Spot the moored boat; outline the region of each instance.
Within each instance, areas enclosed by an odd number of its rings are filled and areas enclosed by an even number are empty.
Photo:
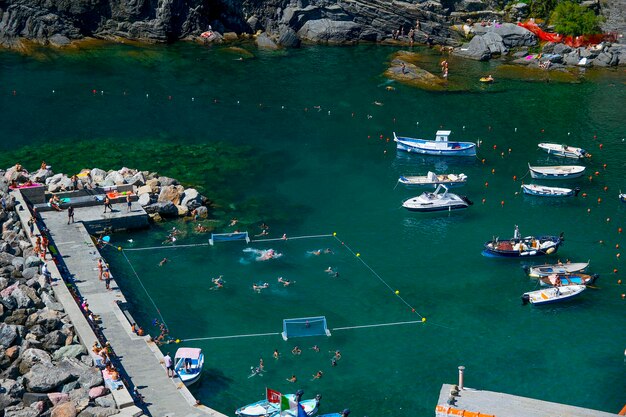
[[[565,301],[570,299],[580,294],[586,289],[586,285],[566,285],[568,286],[556,287],[552,287],[548,288],[524,293],[522,296],[522,300],[523,304],[527,304],[529,302],[534,305],[552,304],[553,303]]]
[[[235,412],[236,415],[242,417],[275,417],[279,416],[281,412],[281,401],[285,400],[290,404],[294,405],[300,402],[306,414],[310,416],[316,413],[318,409],[321,396],[317,395],[315,399],[305,400],[300,400],[304,392],[300,389],[294,394],[288,394],[284,395],[279,392],[267,388],[266,391],[266,398],[239,408]],[[296,413],[289,416],[297,417],[297,409]],[[288,413],[287,409],[282,413]]]
[[[434,192],[426,192],[416,197],[411,198],[405,201],[402,206],[410,211],[426,212],[439,211],[462,209],[466,208],[473,204],[467,197],[454,194],[448,192],[448,189],[445,185],[439,184]]]
[[[430,171],[424,176],[399,176],[398,182],[404,185],[408,188],[423,186],[436,186],[440,184],[443,184],[449,187],[465,185],[468,177],[462,173],[457,175],[455,174],[436,174]]]
[[[622,193],[618,195],[620,196],[619,197],[620,201],[625,202],[626,202],[626,194]]]
[[[589,266],[589,262],[584,263],[547,264],[524,267],[526,271],[530,277],[536,277],[534,278],[542,277],[554,274],[562,274],[575,273],[583,271]]]
[[[452,131],[438,130],[436,134],[435,140],[430,140],[405,137],[398,137],[394,131],[394,140],[397,144],[397,149],[411,153],[425,154],[430,155],[455,156],[476,156],[476,144],[471,142],[465,142],[449,141],[448,138]]]
[[[591,274],[593,275],[585,274],[575,273],[573,274],[554,274],[546,276],[540,277],[539,281],[542,286],[553,286],[582,285],[592,285],[596,282],[599,277],[599,274]]]
[[[176,353],[174,361],[175,365],[174,369],[183,383],[188,386],[198,381],[201,375],[204,360],[204,356],[201,349],[197,348],[179,348]]]
[[[301,406],[307,416],[312,416],[316,414],[318,410],[321,397],[321,395],[316,395],[315,399],[304,400],[297,403],[296,407]],[[271,415],[270,417],[299,417],[299,414],[297,409],[291,409],[279,411]]]
[[[571,165],[555,166],[532,166],[528,165],[532,179],[570,179],[577,178],[583,175],[585,170],[584,166]]]
[[[485,243],[483,254],[488,256],[509,257],[543,256],[555,253],[563,241],[563,233],[559,236],[541,236],[537,237],[533,236],[521,237],[518,226],[515,226],[514,238],[505,240],[501,240],[497,237],[492,240]]]
[[[573,189],[568,188],[552,187],[534,184],[523,184],[521,187],[524,193],[530,195],[548,197],[560,197],[577,196],[580,191],[580,187],[576,187]]]
[[[565,157],[570,158],[579,159],[587,157],[592,157],[584,149],[561,144],[549,143],[539,143],[538,146],[541,149],[545,151],[549,154],[561,157]]]

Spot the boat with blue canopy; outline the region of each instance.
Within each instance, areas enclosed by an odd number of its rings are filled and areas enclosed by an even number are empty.
[[[523,184],[521,187],[524,193],[529,195],[545,197],[561,197],[576,196],[580,193],[580,188],[576,187],[572,189],[568,188],[554,187],[550,187],[541,185],[533,184]]]
[[[436,132],[435,140],[430,140],[406,137],[398,137],[394,131],[394,140],[397,144],[397,149],[411,153],[444,156],[476,156],[476,144],[471,142],[465,142],[449,141],[448,138],[452,131],[444,130],[440,130]]]

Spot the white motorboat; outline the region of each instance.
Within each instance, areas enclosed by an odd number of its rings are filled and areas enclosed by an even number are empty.
[[[526,271],[530,277],[534,277],[535,278],[548,276],[554,274],[568,274],[580,272],[585,270],[589,266],[589,262],[584,263],[577,263],[555,264],[547,264],[525,267]]]
[[[565,157],[570,158],[579,159],[592,156],[583,149],[566,145],[550,143],[539,143],[538,146],[541,149],[545,151],[549,154],[561,157]]]
[[[175,370],[182,382],[188,386],[198,381],[201,375],[204,360],[204,356],[201,349],[197,348],[179,348],[176,353],[174,362],[175,364]]]
[[[449,187],[465,185],[468,177],[462,173],[457,175],[455,174],[436,174],[430,170],[426,176],[400,176],[398,182],[404,185],[408,188],[423,186],[433,186],[435,187],[440,184],[443,184]]]
[[[411,198],[405,201],[402,206],[410,211],[426,212],[462,209],[466,208],[473,204],[467,197],[454,194],[448,192],[448,189],[445,185],[439,184],[434,192],[426,192],[416,197]]]
[[[580,294],[586,289],[586,285],[565,285],[567,286],[553,287],[529,292],[522,294],[522,300],[524,304],[530,303],[536,305],[549,304],[568,300]]]
[[[573,165],[567,166],[532,166],[528,165],[531,175],[531,177],[535,179],[568,179],[577,178],[583,175],[586,167]]]
[[[577,196],[580,191],[579,187],[572,189],[569,188],[551,187],[535,184],[523,184],[521,187],[524,193],[530,195],[546,197],[560,197]]]
[[[394,140],[397,144],[397,149],[411,153],[431,155],[452,156],[476,156],[476,144],[472,142],[466,142],[448,141],[451,131],[440,130],[436,132],[435,140],[430,140],[406,137],[398,137],[394,131]]]

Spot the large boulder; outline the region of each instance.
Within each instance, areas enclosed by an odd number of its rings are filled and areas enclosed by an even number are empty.
[[[103,170],[98,168],[93,168],[90,173],[93,182],[96,183],[100,184],[100,183],[104,182],[105,178],[107,175],[106,171]]]
[[[176,205],[180,204],[180,199],[184,191],[184,187],[180,186],[170,185],[162,186],[157,201],[160,203],[171,202]]]
[[[34,256],[28,256],[24,261],[24,268],[37,267],[39,267],[43,262],[40,257]]]
[[[170,201],[165,203],[159,202],[145,206],[144,209],[149,214],[158,214],[162,217],[174,217],[178,216],[178,209],[176,205]]]
[[[63,402],[52,409],[50,416],[53,417],[76,417],[78,413],[76,407],[73,402]]]
[[[300,46],[301,42],[295,30],[288,26],[282,25],[279,32],[278,44],[282,46],[287,47],[295,48]]]
[[[16,302],[18,308],[28,308],[32,306],[33,306],[33,302],[24,291],[22,287],[16,289],[12,292],[12,296]]]
[[[502,37],[498,34],[494,32],[489,32],[482,36],[484,41],[489,49],[492,56],[495,55],[500,55],[505,54],[509,51],[504,44]]]
[[[503,44],[508,48],[511,48],[525,46],[533,46],[537,44],[537,38],[532,32],[520,26],[510,23],[501,24],[486,26],[475,25],[472,30],[475,34],[480,35],[490,32],[497,33],[502,39]]]
[[[95,399],[95,404],[100,407],[110,408],[114,408],[116,407],[116,403],[114,399],[112,394],[107,394],[109,395],[100,396],[96,398]],[[91,395],[91,389],[90,391],[90,397]]]
[[[16,339],[17,339],[18,335],[16,328],[17,327],[13,325],[9,325],[5,323],[0,323],[0,347],[5,348],[11,347]]]
[[[149,193],[144,193],[140,195],[139,194],[138,203],[139,205],[143,207],[149,205],[151,202],[152,201],[151,196]]]
[[[356,39],[358,39],[361,26],[355,22],[349,21],[336,21],[326,18],[323,19],[309,20],[303,25],[297,33],[300,39],[318,43],[327,43],[338,44],[351,43]]]
[[[178,185],[178,181],[176,179],[164,176],[160,176],[162,177],[158,177],[158,183],[161,187],[166,186],[174,185]]]
[[[139,187],[144,185],[145,183],[145,178],[142,172],[138,172],[131,176],[125,176],[124,178],[127,184],[133,185]]]
[[[52,361],[51,356],[46,352],[40,349],[34,348],[27,348],[23,353],[21,357],[21,361],[19,367],[20,372],[24,374],[28,373],[36,364],[47,364],[51,365]]]
[[[49,333],[42,339],[43,348],[50,352],[54,352],[55,358],[57,353],[62,347],[66,348],[65,344],[67,337],[65,333],[59,330],[54,331]]]
[[[78,417],[105,417],[112,416],[118,414],[118,410],[114,408],[96,407],[88,407],[78,414]]]
[[[31,368],[29,372],[24,375],[23,380],[26,388],[32,392],[47,392],[51,391],[74,378],[70,371],[59,366],[55,366],[49,363],[37,363]]]
[[[40,169],[34,173],[30,174],[30,179],[34,182],[41,183],[45,183],[45,181],[49,178],[54,175],[53,171],[49,169]]]
[[[53,353],[53,360],[59,360],[63,358],[77,358],[88,353],[86,349],[83,345],[77,344],[75,345],[70,345],[61,347]],[[64,340],[67,336],[63,334]]]
[[[487,7],[485,3],[481,0],[463,0],[455,5],[455,11],[460,11],[473,12],[485,10]]]
[[[111,171],[113,172],[108,173],[104,180],[104,185],[119,185],[124,184],[124,177],[120,173],[116,171]]]
[[[263,32],[255,38],[255,42],[257,46],[259,49],[274,50],[278,49],[278,45],[271,39],[267,33]]]
[[[593,65],[596,66],[603,67],[612,66],[616,66],[618,63],[618,59],[617,55],[615,55],[609,52],[601,52],[593,61]]]
[[[202,205],[202,197],[196,189],[190,188],[184,190],[183,197],[181,203],[181,205],[189,207],[189,209],[194,209]]]
[[[491,59],[491,51],[485,39],[481,36],[474,36],[468,45],[455,49],[454,52],[456,54],[463,57],[481,61],[485,61]]]
[[[5,410],[5,417],[36,417],[40,416],[40,410],[28,407],[24,407],[20,404],[13,406],[9,407]]]

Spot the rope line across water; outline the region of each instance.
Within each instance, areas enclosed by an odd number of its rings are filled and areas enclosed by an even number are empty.
[[[167,327],[168,327],[161,313],[156,304],[150,295],[148,291],[140,278],[132,264],[126,254],[125,254],[123,250],[122,253],[132,270],[140,284],[144,290],[147,296],[151,302],[158,314],[160,318],[162,323]]]

